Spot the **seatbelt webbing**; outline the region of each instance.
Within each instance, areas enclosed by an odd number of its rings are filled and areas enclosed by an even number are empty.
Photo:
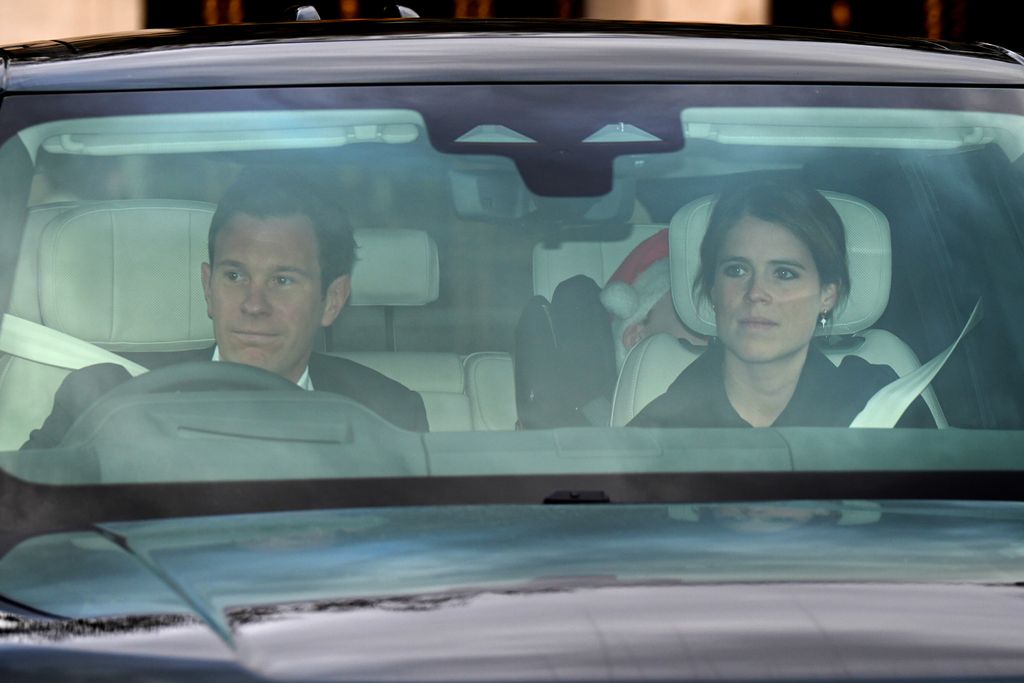
[[[147,372],[146,368],[114,353],[70,335],[31,321],[4,313],[0,330],[0,352],[27,360],[65,369],[74,370],[101,363],[113,363],[124,367],[133,377]]]
[[[908,407],[930,383],[966,334],[974,328],[982,317],[982,300],[979,298],[966,324],[958,337],[950,346],[929,361],[918,368],[883,387],[870,398],[865,406],[851,423],[849,427],[880,428],[889,428],[894,427]]]

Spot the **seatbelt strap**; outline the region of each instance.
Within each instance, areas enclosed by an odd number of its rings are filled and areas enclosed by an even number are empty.
[[[122,366],[134,377],[147,372],[146,368],[114,353],[70,335],[31,321],[8,314],[4,314],[0,328],[0,352],[31,361],[65,369],[73,370],[102,363],[112,363]]]
[[[851,423],[849,427],[878,428],[889,428],[894,427],[908,407],[930,383],[966,334],[972,330],[982,318],[982,300],[979,298],[966,324],[958,337],[949,347],[925,364],[885,386],[875,393]]]

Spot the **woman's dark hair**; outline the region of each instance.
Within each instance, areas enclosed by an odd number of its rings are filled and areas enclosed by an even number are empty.
[[[844,300],[850,289],[844,227],[839,216],[828,200],[814,188],[794,180],[768,179],[733,185],[721,193],[713,209],[706,234],[700,246],[700,265],[694,284],[695,294],[708,298],[715,280],[718,258],[730,229],[746,216],[777,224],[787,229],[809,249],[817,269],[822,286],[834,283],[837,287],[837,303]]]
[[[309,218],[316,236],[322,291],[326,292],[328,285],[342,275],[351,273],[355,255],[355,244],[347,218],[341,206],[330,199],[332,189],[321,186],[313,179],[277,170],[250,169],[242,174],[225,192],[211,221],[208,237],[209,263],[214,264],[214,248],[218,234],[235,214],[241,213],[260,218],[300,215]]]

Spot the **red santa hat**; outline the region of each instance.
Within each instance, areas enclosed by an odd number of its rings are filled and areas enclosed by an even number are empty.
[[[617,356],[620,367],[627,352],[622,340],[624,331],[633,324],[644,320],[653,306],[670,290],[670,274],[668,260],[668,230],[664,229],[638,244],[624,260],[610,278],[601,294],[601,302],[613,317],[612,325]]]

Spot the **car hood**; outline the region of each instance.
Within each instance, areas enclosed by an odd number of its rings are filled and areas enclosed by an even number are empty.
[[[7,600],[66,619],[10,612],[0,622],[0,669],[9,668],[4,680],[33,679],[42,671],[115,672],[122,678],[180,672],[206,680],[246,680],[253,675],[295,680],[695,679],[742,679],[771,677],[1008,676],[1024,674],[1019,635],[1024,624],[1024,506],[1017,504],[850,502],[683,506],[511,506],[319,511],[103,524],[91,533],[55,534],[23,541],[0,561],[0,584]]]

